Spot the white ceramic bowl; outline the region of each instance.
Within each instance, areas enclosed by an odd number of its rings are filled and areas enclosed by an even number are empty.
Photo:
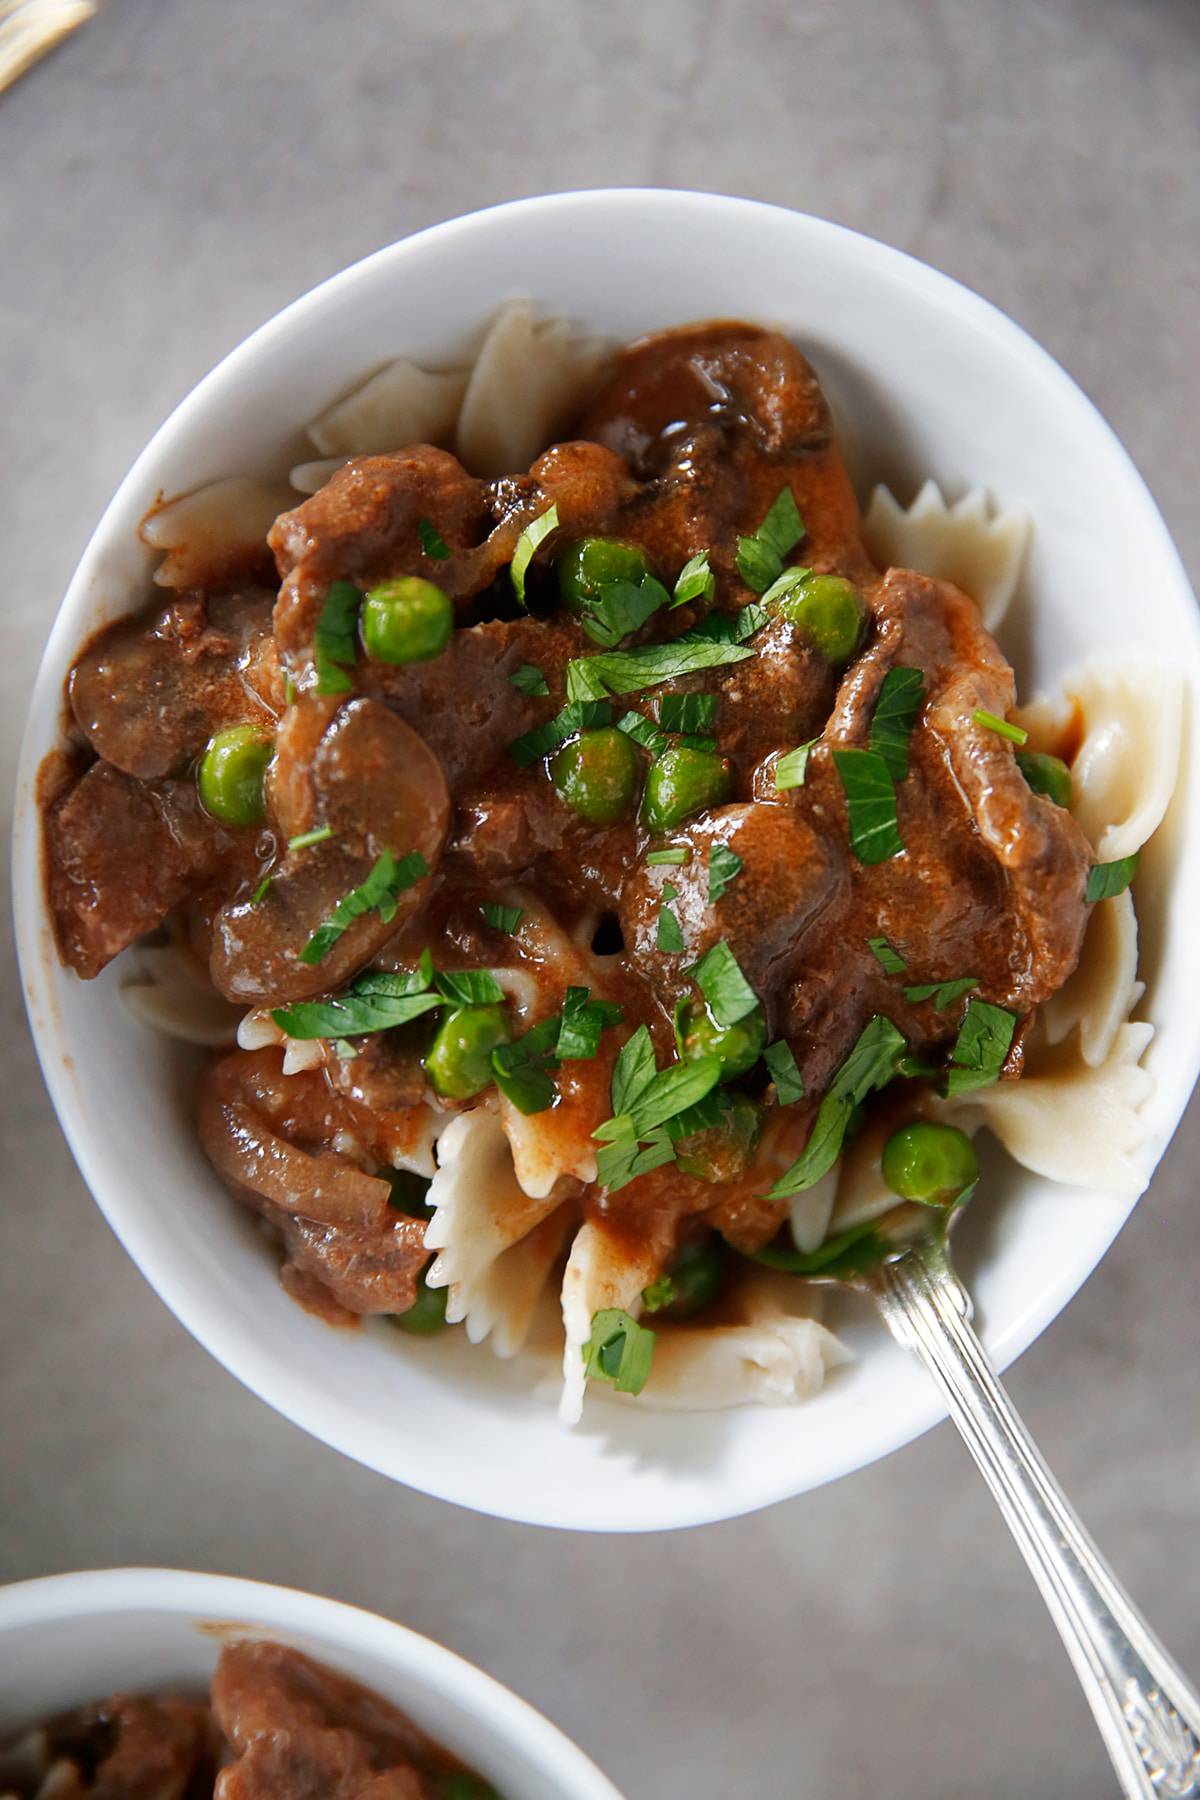
[[[160,490],[172,493],[241,469],[283,469],[304,450],[297,431],[366,371],[398,353],[437,363],[460,357],[501,300],[521,294],[617,339],[703,316],[737,315],[786,327],[817,363],[861,480],[885,479],[905,498],[930,474],[952,495],[973,483],[1030,509],[1036,528],[1022,593],[1006,638],[1027,694],[1093,650],[1139,643],[1184,670],[1191,703],[1200,689],[1200,637],[1191,592],[1154,502],[1112,432],[1071,379],[1018,327],[977,296],[898,252],[827,222],[753,203],[696,194],[626,190],[554,196],[501,207],[434,228],[380,252],[321,286],[261,328],[199,385],[156,435],[118,490],[79,567],[52,633],[34,695],[19,792],[16,877],[18,930],[31,1018],[52,1096],[83,1173],[128,1250],[174,1313],[227,1367],[272,1405],[329,1444],[403,1482],[491,1513],[552,1525],[614,1530],[676,1527],[740,1513],[822,1483],[890,1451],[932,1424],[944,1410],[920,1369],[850,1300],[841,1324],[858,1359],[803,1408],[673,1415],[591,1402],[583,1429],[565,1434],[521,1361],[506,1365],[461,1341],[400,1342],[394,1332],[332,1333],[286,1299],[258,1233],[210,1172],[194,1138],[180,1065],[118,1002],[116,970],[85,986],[58,967],[41,904],[32,786],[38,761],[56,740],[64,672],[88,632],[143,598],[148,566],[135,527]],[[1001,1366],[1025,1348],[1078,1289],[1125,1219],[1129,1203],[1087,1191],[1058,1189],[1006,1165],[964,1229],[987,1236],[974,1280],[986,1339]],[[1193,900],[1200,878],[1196,768],[1186,757],[1177,805],[1142,886],[1146,1010],[1159,1029],[1148,1060],[1158,1085],[1148,1110],[1154,1161],[1170,1139],[1200,1066]]]
[[[530,1706],[458,1656],[398,1624],[350,1606],[297,1591],[230,1577],[138,1567],[58,1575],[0,1588],[0,1743],[62,1710],[121,1691],[206,1691],[223,1642],[232,1634],[261,1636],[296,1647],[371,1688],[403,1709],[424,1732],[498,1787],[507,1800],[621,1800],[617,1790],[573,1744]]]

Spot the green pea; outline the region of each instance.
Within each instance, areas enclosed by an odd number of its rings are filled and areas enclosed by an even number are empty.
[[[203,806],[215,818],[229,825],[251,825],[261,823],[265,815],[264,783],[266,770],[273,754],[273,741],[260,727],[248,724],[223,728],[211,738],[203,754],[198,771],[198,789]]]
[[[978,1179],[978,1163],[971,1141],[959,1128],[918,1119],[900,1128],[889,1137],[882,1156],[882,1173],[889,1188],[901,1198],[927,1205],[950,1206],[962,1197]]]
[[[752,1158],[762,1127],[762,1108],[745,1096],[732,1094],[725,1097],[720,1122],[676,1141],[677,1165],[682,1172],[712,1183],[722,1183],[734,1180],[744,1173]]]
[[[498,1045],[511,1042],[511,1030],[503,1006],[498,1003],[463,1007],[451,1011],[439,1028],[424,1059],[426,1077],[436,1092],[446,1098],[469,1099],[493,1083],[491,1053]]]
[[[557,567],[560,595],[564,604],[577,614],[585,611],[607,585],[621,579],[637,585],[650,571],[646,556],[638,546],[615,539],[600,537],[588,537],[571,544],[558,559]]]
[[[860,594],[851,582],[839,576],[812,574],[779,604],[781,613],[806,636],[821,656],[832,665],[843,664],[853,656],[861,640],[867,617],[867,608]]]
[[[719,1239],[715,1233],[706,1240],[688,1245],[683,1249],[668,1275],[644,1290],[642,1299],[646,1311],[664,1319],[684,1319],[692,1316],[712,1303],[721,1288],[725,1263]]]
[[[630,738],[622,731],[610,727],[585,732],[557,752],[550,764],[551,777],[557,793],[573,810],[590,823],[601,825],[614,823],[628,812],[634,800],[640,771],[639,755]]]
[[[450,599],[436,584],[418,577],[401,577],[378,584],[367,592],[361,608],[361,630],[364,647],[371,660],[391,664],[406,664],[433,660],[445,649],[453,630],[454,614]]]
[[[732,771],[728,760],[713,752],[677,745],[663,752],[652,764],[647,777],[642,807],[643,822],[653,831],[670,830],[695,813],[725,802],[732,792]]]
[[[393,1322],[403,1330],[415,1335],[431,1335],[443,1329],[446,1325],[447,1290],[443,1288],[429,1288],[423,1271],[418,1278],[414,1302],[407,1311],[393,1315]]]
[[[759,1058],[766,1042],[766,1019],[761,1005],[732,1025],[720,1025],[704,1001],[685,998],[677,1004],[674,1016],[675,1035],[680,1057],[687,1061],[711,1055],[717,1056],[724,1066],[722,1081],[729,1081],[747,1072]]]
[[[1016,761],[1028,785],[1034,792],[1045,796],[1061,807],[1069,809],[1072,801],[1072,779],[1069,767],[1061,758],[1048,753],[1017,750]]]

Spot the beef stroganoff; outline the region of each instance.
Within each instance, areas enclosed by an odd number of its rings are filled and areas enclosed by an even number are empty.
[[[1018,708],[1011,670],[992,636],[1015,589],[1030,521],[969,495],[950,507],[930,484],[907,511],[880,490],[861,519],[814,370],[782,335],[733,321],[679,328],[609,355],[518,306],[500,315],[471,371],[427,372],[397,361],[323,415],[289,501],[273,481],[226,482],[159,506],[143,527],[169,594],[86,645],[70,675],[71,744],[44,774],[47,887],[62,957],[85,979],[126,949],[140,961],[128,994],[145,1018],[219,1048],[200,1080],[199,1133],[215,1169],[273,1233],[288,1291],[335,1323],[377,1313],[422,1336],[454,1324],[508,1356],[539,1335],[547,1294],[560,1292],[564,1417],[578,1419],[588,1381],[648,1404],[713,1406],[804,1397],[844,1355],[803,1278],[867,1253],[899,1201],[962,1205],[978,1173],[971,1137],[984,1124],[1022,1161],[1052,1178],[1139,1190],[1147,1026],[1129,1019],[1140,993],[1131,876],[1172,794],[1181,700],[1169,672],[1126,661],[1065,677],[1062,700]]]

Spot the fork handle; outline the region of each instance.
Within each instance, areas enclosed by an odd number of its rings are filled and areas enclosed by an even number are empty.
[[[1128,1800],[1187,1800],[1200,1795],[1200,1699],[1120,1587],[1067,1501],[1006,1394],[970,1322],[973,1305],[940,1243],[925,1243],[876,1271],[871,1285],[892,1335],[920,1357],[944,1394],[951,1415],[1001,1509],[1064,1642]]]

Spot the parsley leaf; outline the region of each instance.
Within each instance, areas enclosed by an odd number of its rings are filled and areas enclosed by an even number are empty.
[[[650,1373],[657,1333],[642,1326],[623,1310],[609,1308],[597,1311],[592,1317],[590,1337],[582,1350],[587,1376],[610,1382],[616,1391],[637,1395],[643,1390]]]
[[[481,911],[486,923],[494,930],[506,935],[510,935],[515,932],[523,915],[523,909],[518,907],[508,907],[496,902],[486,901],[481,904]]]
[[[435,977],[435,987],[447,1002],[456,1007],[478,1005],[502,1004],[505,999],[504,990],[487,970],[464,970],[460,971],[439,971]]]
[[[657,1072],[651,1038],[647,1027],[643,1024],[629,1038],[616,1059],[611,1084],[611,1101],[614,1115],[620,1116],[629,1112],[654,1078]]]
[[[590,998],[590,990],[585,987],[571,986],[566,991],[557,1040],[556,1053],[560,1060],[590,1060],[597,1055],[601,1032],[605,1027],[621,1022],[622,1010],[615,1002]]]
[[[683,694],[663,694],[658,703],[658,719],[662,730],[669,733],[708,733],[714,730],[719,701],[717,695],[706,693],[687,693]]]
[[[635,1134],[640,1138],[646,1137],[705,1098],[718,1084],[724,1071],[721,1061],[717,1056],[706,1056],[672,1064],[652,1077],[627,1115],[631,1120]]]
[[[763,1059],[774,1082],[778,1099],[781,1105],[791,1104],[804,1096],[805,1090],[804,1083],[790,1045],[784,1040],[780,1040],[764,1048]]]
[[[452,553],[445,541],[429,519],[424,517],[417,522],[417,533],[424,555],[435,560],[448,560]]]
[[[320,843],[332,839],[334,835],[333,828],[327,824],[299,834],[287,840],[287,850],[294,851],[314,846]]]
[[[870,1093],[886,1085],[894,1076],[906,1042],[895,1026],[883,1015],[873,1015],[839,1069],[819,1107],[810,1137],[801,1155],[767,1192],[770,1199],[788,1198],[815,1185],[832,1168],[839,1157],[852,1114]]]
[[[869,732],[869,748],[883,759],[894,782],[898,783],[907,777],[908,771],[910,737],[924,697],[924,676],[920,669],[898,665],[888,671],[881,685]]]
[[[653,755],[660,755],[668,746],[668,741],[664,734],[645,716],[635,711],[628,711],[617,722],[617,728],[628,736]]]
[[[851,848],[858,860],[867,865],[877,864],[902,852],[904,845],[899,830],[895,790],[889,768],[882,755],[871,750],[847,749],[832,752],[846,799]]]
[[[952,1067],[947,1077],[947,1093],[951,1095],[972,1091],[996,1081],[1010,1049],[1016,1026],[1016,1017],[1004,1008],[973,998],[968,1004],[951,1056]]]
[[[698,627],[666,643],[645,645],[621,651],[602,652],[585,659],[573,659],[568,665],[567,689],[570,700],[607,693],[618,695],[640,691],[697,671],[737,663],[750,657],[755,653],[743,644],[718,638]]]
[[[758,997],[747,981],[727,940],[722,939],[711,948],[692,969],[691,973],[717,1023],[724,1026],[731,1026],[752,1012],[759,1004]]]
[[[665,587],[652,575],[646,574],[638,584],[625,580],[616,580],[605,584],[597,597],[588,604],[581,621],[583,629],[589,638],[607,648],[614,648],[625,637],[637,630],[656,612],[669,603],[670,597]]]
[[[774,778],[777,791],[787,791],[804,785],[809,756],[818,740],[814,739],[801,745],[779,758],[775,765]]]
[[[656,945],[659,950],[671,954],[682,953],[686,947],[678,918],[669,903],[678,897],[678,891],[669,881],[663,888],[663,903],[659,909],[657,917]]]
[[[385,924],[395,916],[399,896],[431,872],[421,852],[412,852],[397,861],[387,850],[379,857],[363,882],[340,900],[299,953],[299,961],[311,966],[318,965],[351,924],[370,911],[376,911]]]
[[[709,565],[708,550],[704,549],[693,555],[685,564],[676,581],[671,602],[673,608],[692,600],[703,598],[711,601],[715,596],[715,577]]]
[[[652,851],[647,853],[644,860],[647,866],[674,865],[683,865],[689,860],[690,850],[685,847],[672,847]]]
[[[597,1182],[611,1192],[615,1192],[636,1178],[676,1160],[674,1146],[667,1131],[660,1129],[651,1134],[647,1142],[640,1144],[628,1117],[623,1116],[612,1121],[613,1130],[597,1152]]]
[[[525,594],[526,572],[538,547],[559,526],[557,504],[552,504],[546,511],[535,519],[522,531],[515,547],[510,569],[510,575],[515,594],[522,607],[526,605]]]
[[[546,697],[550,691],[542,670],[533,664],[523,663],[508,678],[510,683],[520,692],[530,697]]]
[[[907,966],[905,960],[890,944],[885,937],[873,937],[868,940],[868,947],[887,973],[896,974],[906,971]]]
[[[707,897],[710,904],[715,904],[720,900],[741,871],[743,866],[742,858],[719,842],[710,848],[708,867],[709,872]]]
[[[314,636],[314,658],[317,675],[316,690],[323,695],[351,691],[353,680],[346,671],[355,665],[357,653],[357,624],[363,596],[361,590],[350,582],[338,580],[331,583],[318,619]]]
[[[555,1048],[560,1029],[559,1017],[555,1016],[541,1022],[514,1042],[497,1046],[491,1054],[492,1072],[497,1088],[523,1115],[529,1116],[548,1109],[557,1097],[557,1091],[549,1072],[558,1067]]]
[[[1113,862],[1093,865],[1089,872],[1085,892],[1085,900],[1090,903],[1113,897],[1125,891],[1133,880],[1140,862],[1140,850]]]
[[[298,1039],[335,1038],[378,1032],[404,1024],[445,1003],[439,994],[429,991],[433,969],[425,958],[416,971],[370,971],[362,975],[344,992],[326,1001],[296,1003],[272,1011],[273,1021],[290,1037]]]
[[[571,702],[549,720],[509,743],[507,752],[519,766],[529,767],[582,730],[612,724],[612,706],[608,700],[583,700]]]
[[[918,1004],[930,999],[934,1000],[936,1011],[941,1012],[978,986],[978,977],[964,977],[945,981],[905,986],[903,990],[906,1000]]]
[[[805,534],[805,528],[791,488],[784,486],[754,535],[739,537],[737,556],[738,570],[746,584],[762,594],[782,573],[783,559]]]

